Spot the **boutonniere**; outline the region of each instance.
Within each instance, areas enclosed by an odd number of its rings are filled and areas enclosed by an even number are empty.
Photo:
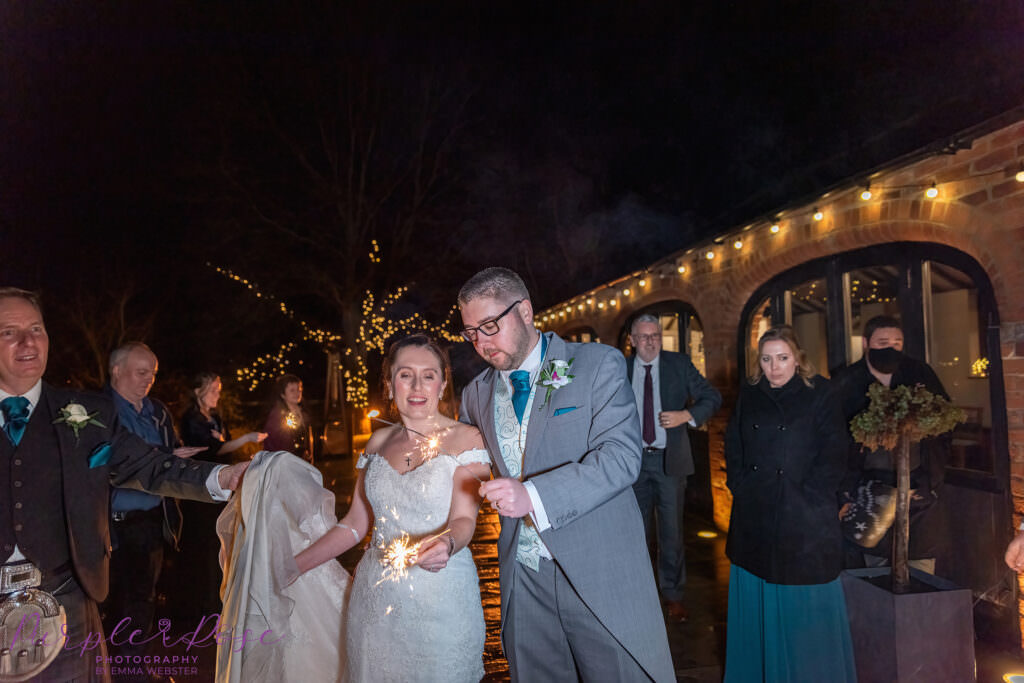
[[[65,424],[71,428],[77,441],[80,431],[88,425],[93,425],[101,427],[107,427],[95,418],[99,411],[89,414],[85,407],[77,403],[70,403],[59,410],[60,416],[53,421],[53,424]]]
[[[568,361],[560,360],[551,360],[546,367],[541,370],[538,383],[542,386],[548,389],[541,407],[547,404],[553,391],[572,382],[575,376],[570,374],[574,360],[574,358]]]

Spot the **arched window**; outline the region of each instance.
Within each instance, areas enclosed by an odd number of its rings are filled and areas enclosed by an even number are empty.
[[[758,337],[771,324],[790,323],[824,376],[862,357],[864,323],[881,314],[898,317],[905,333],[904,352],[927,362],[938,375],[954,404],[965,410],[968,420],[954,431],[940,501],[944,509],[949,543],[938,558],[937,573],[971,589],[1010,613],[1015,609],[1013,581],[1007,581],[1000,560],[1011,530],[1011,510],[1006,408],[1001,361],[998,312],[989,276],[972,257],[944,245],[902,242],[880,245],[810,261],[777,276],[756,290],[747,302],[737,331],[739,367],[751,370]]]
[[[618,348],[628,356],[632,351],[629,341],[629,336],[632,323],[639,315],[648,314],[659,319],[662,329],[662,348],[668,351],[687,353],[700,373],[706,376],[706,363],[703,327],[692,306],[677,300],[655,303],[633,312],[620,332]]]

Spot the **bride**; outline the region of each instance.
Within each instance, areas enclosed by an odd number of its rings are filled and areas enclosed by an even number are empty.
[[[430,338],[419,333],[393,343],[381,374],[402,423],[374,432],[357,464],[359,471],[350,509],[340,523],[294,558],[300,571],[308,571],[356,546],[374,524],[372,541],[356,569],[346,617],[346,681],[477,681],[483,676],[482,655],[485,633],[477,573],[468,545],[474,533],[480,501],[477,491],[480,481],[489,477],[489,459],[478,430],[441,414],[439,407],[450,384],[451,371],[445,352]],[[412,547],[407,563],[394,550]]]

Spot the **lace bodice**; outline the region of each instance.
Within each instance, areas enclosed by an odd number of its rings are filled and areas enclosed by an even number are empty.
[[[439,454],[415,468],[404,473],[396,471],[387,460],[378,454],[362,455],[355,466],[366,469],[365,482],[366,495],[375,515],[374,544],[387,543],[404,532],[414,537],[441,532],[449,516],[455,470],[458,466],[476,463],[489,464],[489,457],[485,449],[471,449],[456,455]]]

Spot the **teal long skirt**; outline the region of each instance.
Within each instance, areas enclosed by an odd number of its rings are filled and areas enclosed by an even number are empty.
[[[856,682],[855,663],[843,589],[839,578],[826,584],[803,585],[782,585],[769,583],[733,564],[730,572],[725,683],[781,683]]]

